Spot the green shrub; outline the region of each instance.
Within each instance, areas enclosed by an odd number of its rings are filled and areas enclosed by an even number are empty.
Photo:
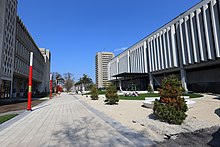
[[[159,89],[160,94],[162,98],[175,98],[179,97],[183,95],[184,89],[181,85],[181,83],[175,75],[171,75],[166,78],[167,77],[165,77],[162,82],[162,89]]]
[[[184,121],[187,116],[185,113],[185,111],[180,110],[176,109],[176,107],[172,105],[168,105],[160,102],[161,101],[156,100],[154,103],[154,107],[153,109],[154,113],[159,120],[166,122],[170,124],[175,124],[180,125]]]
[[[153,93],[154,91],[151,85],[149,83],[148,87],[148,91],[149,93]]]
[[[94,100],[98,100],[98,88],[97,90],[96,85],[93,85],[91,89],[91,99]]]
[[[185,119],[187,116],[185,113],[187,110],[188,109],[184,99],[180,97],[183,95],[183,89],[181,86],[181,82],[173,75],[172,75],[167,78],[164,78],[162,82],[162,87],[160,90],[160,99],[159,101],[155,101],[153,110],[155,115],[159,120],[172,124],[176,124],[180,125]]]
[[[119,98],[117,92],[116,86],[115,86],[112,84],[111,83],[107,89],[105,96],[106,98],[105,102],[108,104],[112,105],[113,104],[117,104],[119,102]]]

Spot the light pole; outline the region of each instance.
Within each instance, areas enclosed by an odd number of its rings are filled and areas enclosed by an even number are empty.
[[[33,110],[31,109],[31,105],[32,91],[32,83],[33,69],[32,67],[33,63],[33,52],[31,52],[30,55],[30,60],[29,75],[29,82],[28,87],[29,85],[28,90],[28,103],[27,110],[29,111]]]
[[[52,74],[50,74],[50,99],[52,99]]]

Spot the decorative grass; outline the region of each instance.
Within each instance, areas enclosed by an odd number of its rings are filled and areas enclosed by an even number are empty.
[[[19,114],[10,114],[6,115],[0,116],[0,124],[1,124],[9,120],[18,115]]]
[[[204,96],[202,94],[192,93],[187,93],[189,94],[184,94],[184,96],[190,96],[190,98],[199,98]]]
[[[145,100],[145,97],[159,97],[159,94],[157,93],[148,93],[146,94],[139,94],[139,96],[138,97],[130,96],[119,95],[119,99],[124,100]]]
[[[119,95],[119,99],[124,100],[145,100],[146,97],[160,97],[159,93],[149,93],[145,94],[139,94],[139,96],[138,97],[130,96]],[[189,94],[184,94],[184,96],[190,96],[190,98],[198,98],[203,97],[203,95],[195,93],[191,93]]]

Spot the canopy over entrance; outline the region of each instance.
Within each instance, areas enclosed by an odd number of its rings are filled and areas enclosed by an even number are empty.
[[[128,73],[124,72],[126,73],[122,73],[115,75],[111,76],[113,77],[117,77],[115,78],[120,77],[132,77],[130,78],[135,77],[141,77],[148,76],[148,74],[146,73]]]

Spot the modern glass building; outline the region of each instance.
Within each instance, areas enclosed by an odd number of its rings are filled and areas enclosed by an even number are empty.
[[[220,38],[220,4],[219,0],[203,0],[194,6],[146,37],[141,40],[117,56],[108,63],[108,80],[116,82],[121,90],[127,90],[131,89],[136,90],[146,90],[148,83],[155,88],[160,87],[163,77],[174,73],[182,81],[182,85],[186,90],[202,92],[211,92],[220,93]]]

